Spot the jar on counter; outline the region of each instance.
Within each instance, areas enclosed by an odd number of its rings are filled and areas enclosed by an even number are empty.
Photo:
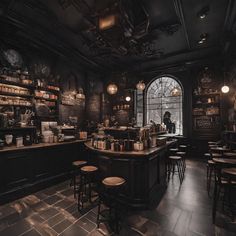
[[[17,137],[16,140],[16,147],[20,147],[24,146],[23,143],[23,137]]]
[[[113,140],[111,143],[111,151],[115,151],[115,142]]]
[[[120,151],[120,145],[118,140],[115,140],[114,145],[114,151]]]

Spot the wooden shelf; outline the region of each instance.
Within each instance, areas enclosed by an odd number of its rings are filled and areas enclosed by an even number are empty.
[[[60,91],[61,90],[56,90],[47,88],[39,87],[37,85],[36,90],[37,90],[49,92],[54,93],[59,93]]]
[[[216,114],[208,115],[204,114],[206,115],[195,115],[193,113],[193,116],[201,117],[202,116],[202,117],[205,116],[220,116],[220,114]]]
[[[8,106],[21,107],[33,107],[33,105],[23,105],[17,104],[19,105],[15,104],[0,104],[0,106]]]
[[[58,100],[46,98],[40,97],[35,97],[35,99],[44,100],[46,101],[57,102]]]
[[[15,130],[30,129],[36,129],[36,126],[26,126],[24,127],[12,127],[0,128],[0,131],[8,131]]]
[[[32,95],[20,94],[15,93],[3,92],[1,90],[0,95],[5,96],[12,96],[17,97],[28,98],[32,98],[33,96]]]
[[[216,103],[194,103],[194,105],[200,106],[198,105],[204,106],[215,105],[219,106],[221,104],[218,102]]]
[[[205,97],[214,96],[218,96],[216,95],[220,96],[220,93],[210,93],[206,94],[199,94],[197,95],[193,94],[193,96],[198,97]]]
[[[8,85],[11,85],[20,87],[29,89],[33,89],[36,87],[32,84],[33,85],[22,84],[24,83],[19,83],[11,81],[8,81],[0,78],[0,83]]]

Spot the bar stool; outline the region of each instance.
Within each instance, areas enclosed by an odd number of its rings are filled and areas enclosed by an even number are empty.
[[[208,160],[207,163],[207,188],[208,196],[210,196],[210,191],[212,179],[212,173],[214,170],[214,164],[215,164],[213,160]]]
[[[77,182],[76,181],[78,175],[80,179],[80,168],[88,163],[87,162],[87,161],[78,160],[73,162],[72,161],[73,170],[72,174],[71,185],[73,185],[74,193],[74,198],[76,198],[76,193],[78,190]]]
[[[236,152],[226,152],[222,155],[226,158],[236,158]]]
[[[174,154],[180,150],[177,148],[170,148],[169,151],[170,154]]]
[[[183,178],[182,160],[182,157],[180,156],[169,156],[168,159],[168,163],[167,170],[168,182],[170,178],[170,174],[172,173],[172,178],[173,176],[176,171],[175,170],[177,166],[177,171],[179,178],[181,184],[182,184]]]
[[[228,203],[229,207],[231,210],[232,217],[232,221],[234,221],[234,209],[235,211],[234,205],[236,202],[234,201],[233,203],[234,196],[233,189],[236,185],[236,168],[224,168],[226,169],[222,169],[222,175],[225,175],[227,181],[228,187]]]
[[[182,157],[181,162],[182,160],[183,175],[185,173],[186,165],[186,152],[180,151],[175,153],[177,154],[175,155]]]
[[[80,210],[84,209],[84,203],[85,201],[90,203],[91,205],[92,201],[92,184],[96,183],[97,182],[96,180],[98,169],[96,166],[88,165],[86,165],[80,168],[81,174],[81,182],[78,191],[78,210]]]
[[[115,233],[119,234],[119,228],[120,220],[119,215],[121,203],[119,200],[119,196],[123,187],[124,187],[126,181],[124,178],[120,177],[112,176],[113,177],[108,177],[102,180],[102,188],[99,192],[98,215],[97,213],[97,227],[99,228],[100,223],[108,221],[110,225],[113,229]],[[106,218],[105,211],[101,211],[101,205],[102,203],[107,207],[109,208],[109,213],[107,217]]]

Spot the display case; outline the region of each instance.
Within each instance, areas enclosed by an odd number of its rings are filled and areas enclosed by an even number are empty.
[[[211,139],[215,140],[219,138],[220,137],[221,127],[221,102],[220,104],[221,99],[221,95],[218,91],[214,90],[214,92],[210,92],[209,89],[205,89],[198,92],[197,91],[197,90],[194,91],[193,98],[192,112],[193,116],[193,135],[195,138],[204,139]]]

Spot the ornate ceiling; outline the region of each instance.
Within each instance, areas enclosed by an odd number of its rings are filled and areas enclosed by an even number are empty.
[[[74,62],[95,70],[144,70],[181,63],[190,64],[202,59],[219,57],[227,51],[235,33],[235,22],[236,5],[234,0],[220,0],[215,1],[207,0],[115,0],[52,0],[48,1],[42,0],[10,0],[1,0],[0,5],[0,23],[1,31],[0,38],[1,42],[20,47],[28,48],[45,49]],[[118,22],[113,28],[103,31],[98,28],[98,19],[111,13],[118,15]]]

